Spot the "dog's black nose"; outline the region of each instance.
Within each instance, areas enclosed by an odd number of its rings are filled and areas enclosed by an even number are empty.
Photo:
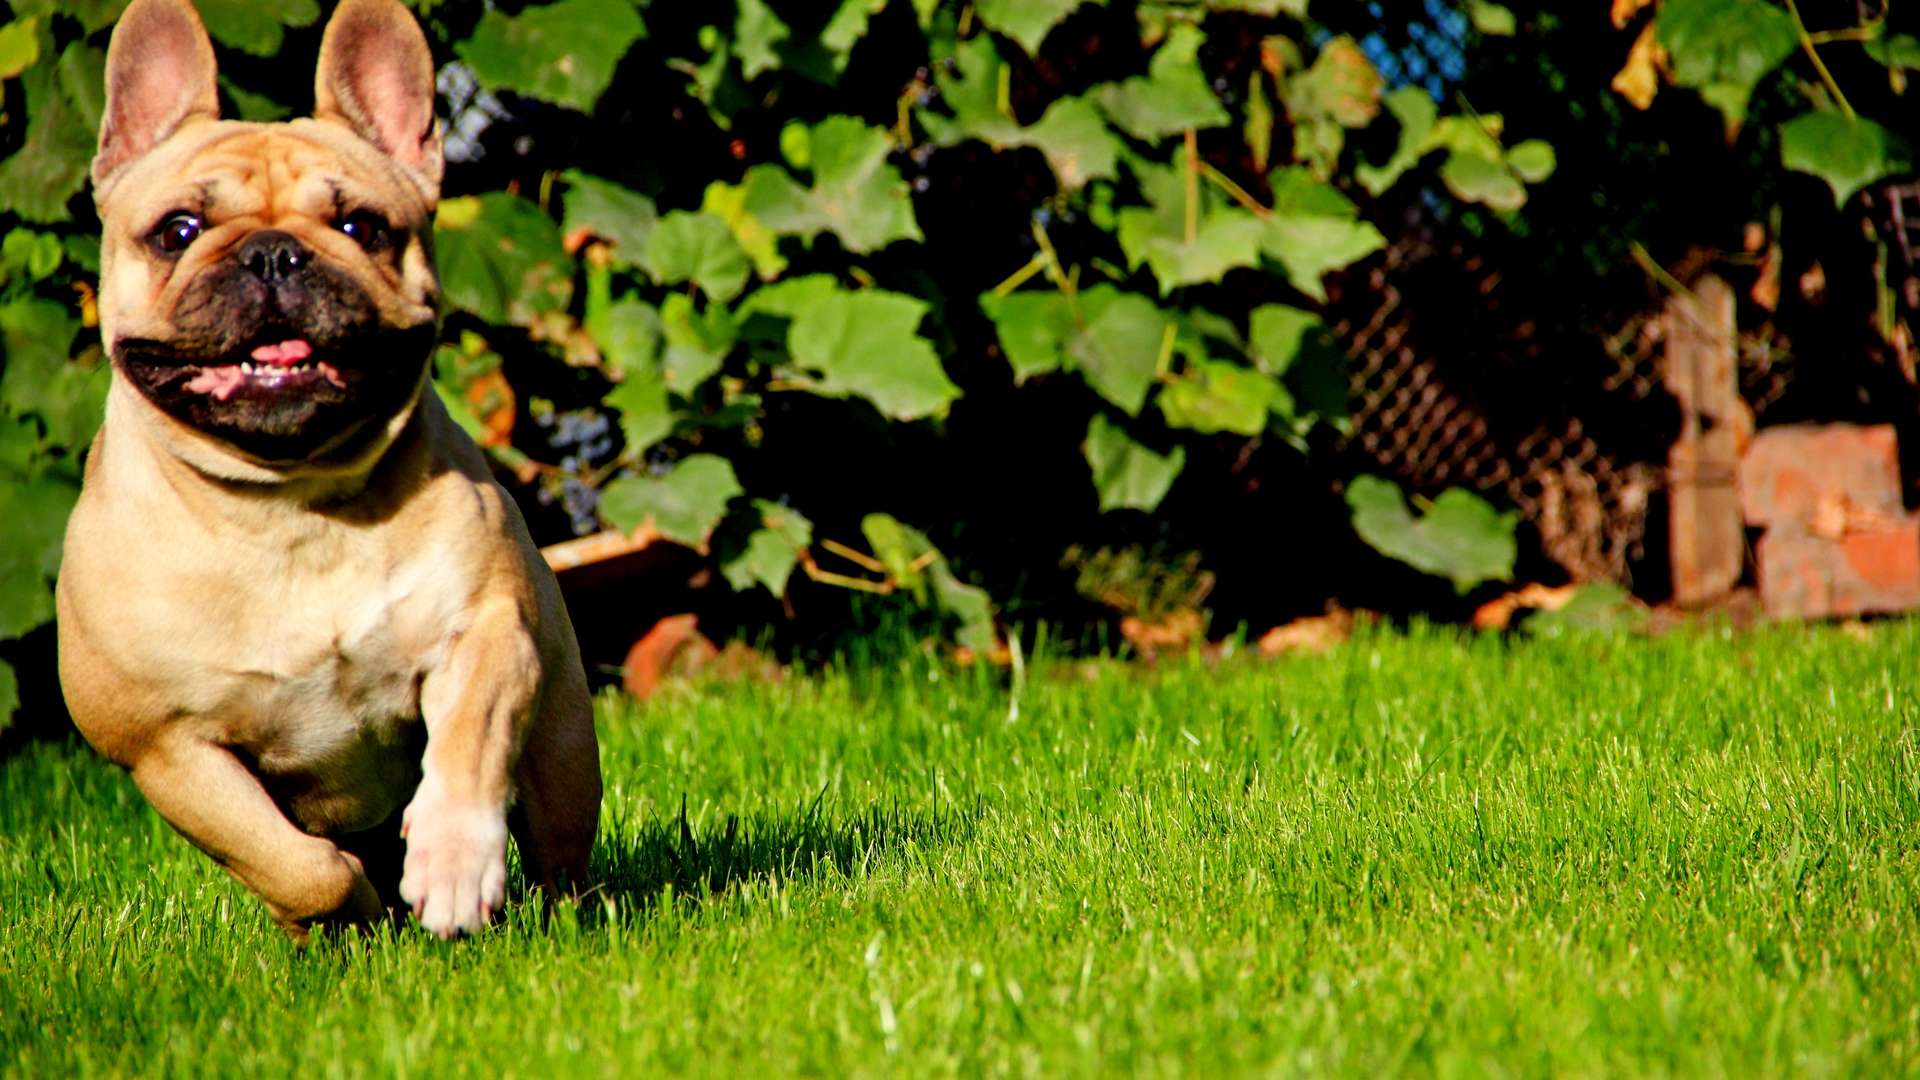
[[[245,268],[266,284],[278,284],[299,275],[312,259],[311,253],[297,238],[285,232],[276,230],[261,230],[248,237],[239,248],[236,257]]]

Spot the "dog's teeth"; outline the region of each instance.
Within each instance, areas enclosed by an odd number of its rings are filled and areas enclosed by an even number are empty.
[[[254,366],[250,362],[242,361],[240,365],[241,371],[244,375],[252,375],[256,373]]]

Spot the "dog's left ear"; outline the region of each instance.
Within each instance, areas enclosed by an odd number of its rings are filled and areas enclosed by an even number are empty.
[[[315,117],[344,124],[405,167],[421,184],[430,202],[436,200],[444,166],[441,131],[434,111],[434,68],[428,44],[413,15],[397,0],[342,0],[324,31],[316,80]]]

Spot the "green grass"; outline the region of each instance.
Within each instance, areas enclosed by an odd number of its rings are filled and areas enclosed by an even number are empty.
[[[1920,623],[1888,623],[1862,643],[1831,629],[1509,644],[1430,631],[1373,635],[1319,660],[1136,668],[1042,665],[1031,674],[1011,721],[1007,689],[996,679],[917,664],[773,684],[676,690],[643,708],[609,699],[601,713],[608,800],[599,863],[606,894],[541,921],[524,905],[480,939],[446,945],[410,930],[292,950],[247,896],[156,819],[125,779],[78,744],[37,744],[0,763],[0,1071],[24,1076],[411,1073],[1084,1073],[1906,1073],[1920,1071]]]

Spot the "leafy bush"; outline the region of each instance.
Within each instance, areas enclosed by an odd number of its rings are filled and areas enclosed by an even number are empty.
[[[1303,448],[1315,430],[1342,423],[1345,379],[1320,313],[1328,278],[1384,245],[1364,208],[1399,184],[1509,224],[1556,165],[1551,144],[1509,137],[1494,102],[1465,103],[1432,78],[1381,75],[1391,49],[1371,8],[1296,0],[854,0],[683,4],[582,0],[527,5],[415,0],[441,65],[451,167],[436,232],[448,316],[436,363],[438,393],[514,481],[542,536],[637,526],[710,553],[733,586],[782,594],[799,574],[898,587],[962,621],[975,641],[993,632],[985,597],[946,564],[929,535],[964,558],[995,544],[935,517],[915,453],[952,435],[973,402],[995,409],[1031,396],[1082,456],[1097,513],[1154,512],[1211,443],[1265,438]],[[101,107],[102,48],[117,0],[15,0],[0,38],[6,109],[0,144],[0,325],[8,355],[0,389],[1,639],[47,620],[61,524],[106,383],[91,305],[98,246],[83,183]],[[1738,120],[1756,83],[1808,41],[1798,17],[1763,0],[1666,0],[1623,78],[1671,78]],[[271,120],[304,110],[322,10],[316,0],[201,0],[221,57],[226,115]],[[1841,197],[1902,161],[1900,138],[1856,113],[1829,79],[1813,86],[1814,111],[1781,127],[1784,165],[1822,175]],[[1522,20],[1485,0],[1434,2],[1421,15],[1472,43],[1514,34]],[[1913,64],[1914,44],[1865,26],[1854,39],[1897,75]],[[846,553],[848,574],[821,567],[813,549]],[[879,456],[898,468],[870,482]]]

